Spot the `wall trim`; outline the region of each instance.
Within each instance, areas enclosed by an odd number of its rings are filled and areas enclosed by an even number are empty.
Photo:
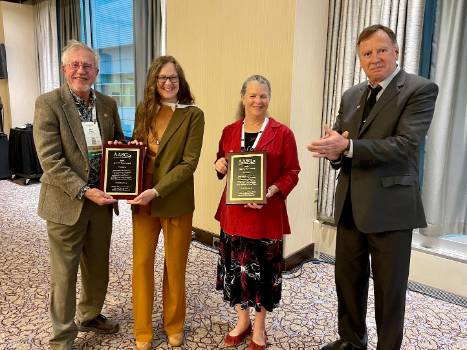
[[[308,261],[314,258],[314,251],[315,245],[316,244],[312,243],[290,255],[286,258],[284,259],[285,265],[285,271],[290,271],[307,261]]]
[[[315,245],[313,243],[308,245],[284,259],[285,267],[284,272],[288,272],[299,266],[305,262],[309,261],[314,258],[314,251]],[[217,250],[219,246],[219,235],[212,233],[212,232],[195,227],[192,228],[193,235],[193,239],[209,247],[211,247]]]

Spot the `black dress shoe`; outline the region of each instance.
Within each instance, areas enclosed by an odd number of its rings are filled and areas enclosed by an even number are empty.
[[[347,341],[339,340],[337,340],[322,347],[321,350],[366,350],[366,348],[358,347],[355,346],[351,343]]]
[[[83,322],[77,321],[77,327],[80,332],[87,332],[92,331],[96,333],[105,334],[109,334],[118,332],[119,328],[119,324],[116,322],[108,319],[100,313],[98,316],[91,320]]]

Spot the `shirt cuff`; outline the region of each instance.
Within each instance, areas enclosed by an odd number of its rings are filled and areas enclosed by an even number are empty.
[[[344,152],[344,156],[350,158],[354,157],[353,156],[353,142],[351,138],[349,141],[349,148],[348,150]]]
[[[91,188],[86,184],[87,185],[83,185],[80,189],[76,197],[78,199],[82,199],[85,193],[88,189],[89,189]]]

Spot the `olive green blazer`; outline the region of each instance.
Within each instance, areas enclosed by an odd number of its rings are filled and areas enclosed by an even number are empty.
[[[194,106],[190,106],[185,108],[179,108],[175,109],[174,113],[162,137],[156,157],[153,173],[153,181],[154,187],[160,195],[151,202],[151,215],[157,217],[175,217],[187,214],[194,211],[195,206],[194,199],[194,175],[199,159],[202,145],[204,130],[204,114],[200,109]],[[135,128],[142,120],[135,119]],[[143,140],[146,144],[148,140]]]
[[[42,184],[39,198],[38,213],[41,218],[60,224],[73,225],[77,222],[82,210],[84,199],[77,199],[78,191],[88,182],[89,166],[86,141],[78,110],[66,83],[60,88],[39,96],[36,101],[33,129],[34,141],[40,163],[43,170],[43,174],[40,180]],[[96,112],[100,127],[102,142],[105,143],[110,140],[124,140],[117,108],[115,100],[96,91]]]

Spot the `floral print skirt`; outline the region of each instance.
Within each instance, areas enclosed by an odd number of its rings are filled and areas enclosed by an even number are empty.
[[[219,259],[217,269],[216,290],[223,290],[224,300],[229,302],[232,307],[239,303],[242,309],[254,307],[257,312],[263,307],[269,312],[278,306],[281,298],[282,280],[282,273],[284,268],[283,251],[283,240],[259,239],[252,239],[238,236],[234,234],[228,234],[221,230],[220,234]]]

